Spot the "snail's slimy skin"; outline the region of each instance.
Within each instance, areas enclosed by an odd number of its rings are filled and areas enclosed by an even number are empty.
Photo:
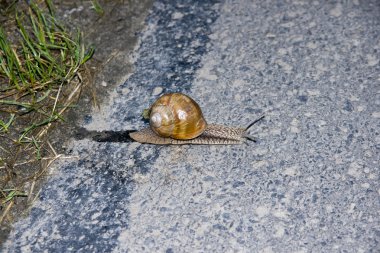
[[[136,132],[130,133],[130,137],[134,140],[141,143],[146,143],[164,145],[172,144],[173,145],[191,144],[216,145],[224,145],[241,144],[245,142],[248,138],[246,132],[246,128],[234,127],[229,127],[221,125],[209,124],[204,132],[199,136],[195,138],[187,140],[180,140],[167,137],[163,137],[159,136],[150,128],[145,128],[141,130]]]

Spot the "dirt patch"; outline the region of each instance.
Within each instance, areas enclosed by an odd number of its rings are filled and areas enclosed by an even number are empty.
[[[153,1],[144,0],[144,1],[132,0],[134,1],[101,1],[100,4],[104,11],[104,15],[100,15],[90,8],[91,4],[87,2],[67,1],[56,5],[60,16],[68,19],[68,23],[75,27],[79,27],[84,33],[84,38],[87,44],[95,46],[95,53],[92,60],[86,65],[88,72],[84,78],[87,85],[83,92],[75,110],[70,111],[66,118],[66,122],[60,126],[60,132],[57,136],[62,136],[62,125],[65,134],[63,136],[71,137],[73,132],[76,128],[76,124],[72,124],[72,122],[85,121],[91,111],[96,111],[107,98],[107,92],[117,85],[123,83],[128,75],[133,72],[133,66],[130,60],[131,54],[138,40],[138,34],[143,28],[144,22]],[[65,150],[60,138],[54,138],[54,147],[63,152]]]
[[[95,109],[99,107],[107,98],[107,92],[117,85],[124,82],[127,74],[133,72],[133,67],[129,60],[132,52],[138,40],[138,33],[144,28],[144,21],[152,4],[152,0],[112,1],[99,1],[103,13],[96,12],[92,6],[91,1],[69,1],[54,1],[58,19],[62,19],[68,27],[78,27],[83,33],[85,43],[95,46],[95,53],[92,60],[86,64],[86,70],[82,76],[84,86],[74,108],[69,111],[64,115],[65,121],[54,125],[50,133],[46,138],[58,153],[66,153],[66,143],[74,133],[77,125],[82,121]],[[29,194],[28,198],[17,198],[15,202],[0,228],[0,244],[5,240],[11,229],[13,223],[28,213],[28,208],[38,196],[45,176],[40,175],[39,180],[25,184],[25,191]],[[26,175],[41,171],[43,175],[46,171],[42,168],[47,165],[45,161],[38,163],[25,165]],[[6,210],[0,210],[2,214]]]

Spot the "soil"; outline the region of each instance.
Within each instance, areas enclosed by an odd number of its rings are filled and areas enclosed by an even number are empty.
[[[78,1],[71,0],[67,1],[53,1],[56,8],[57,18],[62,20],[70,28],[79,28],[83,33],[85,44],[92,45],[95,49],[95,53],[92,59],[85,65],[85,71],[81,72],[84,85],[75,107],[69,111],[64,115],[65,121],[55,125],[50,131],[48,135],[48,139],[58,153],[66,153],[66,144],[75,133],[81,121],[85,120],[88,115],[102,104],[107,98],[107,92],[117,85],[123,83],[128,73],[133,72],[133,66],[130,61],[130,57],[138,41],[139,32],[144,28],[144,21],[152,5],[153,0],[140,0],[98,1],[103,10],[102,14],[96,12],[92,7],[91,1]],[[28,214],[28,208],[31,203],[25,198],[18,198],[10,213],[9,218],[4,220],[0,227],[0,246],[4,241],[10,232],[14,222]],[[44,177],[41,177],[36,181],[32,195],[36,198],[47,176]],[[27,170],[29,171],[36,171],[40,170],[41,164],[29,164]],[[0,210],[0,214],[5,210]]]

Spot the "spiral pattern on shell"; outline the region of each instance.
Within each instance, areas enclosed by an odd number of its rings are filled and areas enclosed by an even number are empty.
[[[196,138],[204,132],[207,126],[207,124],[204,118],[201,110],[199,106],[192,98],[180,93],[170,93],[162,96],[151,106],[150,117],[150,127],[155,133],[163,137],[169,137],[174,139],[185,140]]]

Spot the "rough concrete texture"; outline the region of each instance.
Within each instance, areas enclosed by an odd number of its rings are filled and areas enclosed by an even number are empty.
[[[378,252],[380,248],[380,186],[379,182],[380,116],[380,15],[380,1],[240,1],[223,2],[203,1],[157,1],[154,5],[134,57],[135,69],[128,81],[117,88],[101,113],[86,117],[83,126],[89,129],[118,130],[144,127],[139,113],[165,91],[182,91],[190,95],[202,106],[207,121],[232,125],[245,125],[263,113],[267,116],[252,132],[258,137],[259,142],[235,146],[158,146],[133,143],[95,143],[90,140],[72,141],[70,154],[81,158],[57,164],[51,178],[44,188],[29,217],[18,223],[2,250],[12,252],[45,251],[110,252]]]

